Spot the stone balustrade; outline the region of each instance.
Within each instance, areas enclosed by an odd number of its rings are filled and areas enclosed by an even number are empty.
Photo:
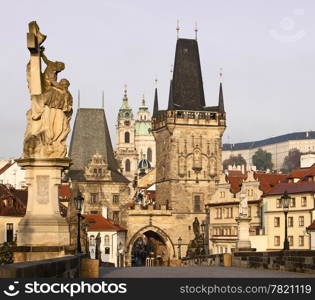
[[[50,278],[48,277],[57,278],[75,278],[80,277],[80,262],[82,258],[85,258],[86,254],[83,254],[75,256],[67,256],[59,258],[36,261],[17,263],[0,266],[0,278]]]

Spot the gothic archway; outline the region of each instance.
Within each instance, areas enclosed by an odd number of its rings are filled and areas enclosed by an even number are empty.
[[[164,231],[157,227],[152,225],[144,227],[134,234],[132,238],[129,241],[127,248],[127,260],[129,266],[145,266],[146,264],[147,258],[151,259],[151,264],[158,266],[168,266],[171,259],[175,257],[175,251],[174,246],[169,237]]]

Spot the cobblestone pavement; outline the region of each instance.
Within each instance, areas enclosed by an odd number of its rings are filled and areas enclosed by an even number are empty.
[[[226,277],[235,278],[266,278],[271,277],[280,278],[315,277],[315,275],[301,273],[254,269],[230,267],[136,267],[116,268],[102,267],[100,270],[100,277],[105,278],[222,278]]]

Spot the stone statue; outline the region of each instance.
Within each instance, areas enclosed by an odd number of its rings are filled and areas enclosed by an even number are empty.
[[[95,259],[96,259],[100,260],[101,258],[101,251],[100,247],[101,243],[101,238],[100,231],[97,235],[95,241],[96,239],[95,255]]]
[[[248,217],[248,206],[247,197],[243,194],[240,195],[239,212],[239,216],[242,217]]]
[[[65,67],[64,63],[58,61],[54,62],[49,60],[44,53],[45,48],[41,45],[47,37],[40,33],[37,23],[34,21],[29,24],[29,32],[27,35],[27,45],[31,55],[29,63],[27,65],[27,77],[28,85],[31,97],[31,108],[27,112],[27,126],[24,138],[23,158],[65,158],[67,150],[65,143],[67,136],[70,131],[70,121],[72,113],[72,107],[73,99],[68,89],[70,82],[66,79],[62,79],[58,82],[57,76],[59,72],[63,71]],[[42,59],[46,66],[44,73],[41,72],[41,63]]]
[[[200,225],[197,217],[195,217],[195,219],[193,223],[193,229],[195,236],[196,239],[198,239],[200,235]]]

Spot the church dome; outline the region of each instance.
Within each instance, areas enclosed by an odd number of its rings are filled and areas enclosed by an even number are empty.
[[[151,169],[151,164],[149,160],[145,159],[141,159],[138,163],[138,169],[146,169],[144,170],[148,169]]]

